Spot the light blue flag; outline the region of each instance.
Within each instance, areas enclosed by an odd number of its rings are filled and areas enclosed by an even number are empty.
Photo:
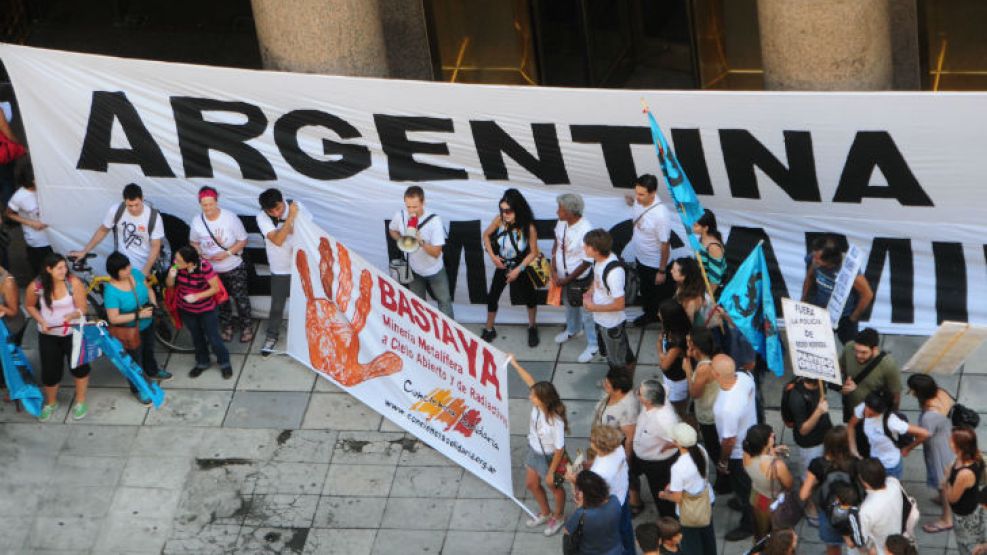
[[[784,359],[776,322],[775,307],[767,265],[762,246],[760,242],[737,270],[720,295],[719,303],[755,349],[766,361],[769,368],[779,377],[784,374]]]
[[[664,175],[671,196],[685,228],[685,232],[693,249],[698,250],[699,244],[692,230],[692,225],[704,214],[704,209],[687,177],[652,113],[647,111],[653,139],[657,153],[661,170]]]

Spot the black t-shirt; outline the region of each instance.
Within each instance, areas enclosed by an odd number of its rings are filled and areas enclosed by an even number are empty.
[[[801,382],[797,382],[789,395],[789,408],[794,422],[793,431],[795,442],[798,446],[805,448],[814,447],[822,444],[825,433],[833,426],[828,413],[821,416],[815,426],[808,435],[801,434],[800,430],[803,424],[814,412],[819,402],[819,389],[809,390]]]
[[[680,338],[673,336],[663,336],[663,341],[666,341],[665,346],[666,351],[670,351],[674,348],[680,348],[679,356],[672,363],[667,370],[663,371],[664,376],[673,381],[680,381],[685,379],[686,375],[682,365],[687,347],[685,338]]]

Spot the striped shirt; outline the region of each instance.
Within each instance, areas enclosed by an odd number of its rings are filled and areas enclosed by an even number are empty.
[[[722,283],[722,280],[727,268],[727,263],[725,255],[718,259],[712,257],[706,247],[702,247],[699,252],[703,266],[706,272],[710,285],[718,285]],[[719,243],[710,243],[715,244],[719,245]]]
[[[213,270],[211,265],[208,261],[202,260],[199,267],[196,271],[178,270],[175,282],[178,298],[178,308],[182,311],[198,314],[215,309],[217,305],[214,295],[190,303],[185,300],[185,295],[203,292],[210,288],[209,281],[213,278],[217,278],[217,274]]]

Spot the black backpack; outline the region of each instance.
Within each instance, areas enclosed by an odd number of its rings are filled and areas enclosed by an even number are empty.
[[[607,288],[608,294],[612,294],[607,281],[610,272],[619,267],[623,269],[625,274],[625,289],[624,293],[625,307],[636,303],[640,286],[636,269],[632,267],[618,256],[617,259],[609,262],[603,269],[602,277],[603,285]]]
[[[790,406],[791,399],[793,394],[799,394],[806,406],[811,405],[811,400],[808,396],[803,388],[798,388],[797,393],[796,390],[798,382],[798,377],[788,381],[783,390],[781,401],[781,417],[786,427],[794,429],[795,421]]]
[[[883,428],[884,434],[890,438],[895,446],[900,449],[912,444],[915,440],[915,437],[909,433],[897,434],[891,431],[888,427],[888,421],[891,414],[893,414],[903,421],[907,423],[909,419],[902,412],[889,409],[883,414]]]

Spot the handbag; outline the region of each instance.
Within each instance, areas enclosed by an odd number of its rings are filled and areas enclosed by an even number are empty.
[[[712,521],[712,505],[710,497],[710,484],[707,482],[701,493],[694,495],[686,491],[682,490],[682,498],[679,504],[679,515],[681,525],[693,528],[703,528],[709,525]],[[704,460],[706,460],[707,472],[706,476],[709,476],[709,458],[703,449]]]
[[[544,287],[549,284],[551,272],[550,261],[544,255],[540,254],[525,268],[525,273],[535,289],[539,289]]]
[[[777,471],[775,465],[779,460],[777,457],[772,460],[771,467],[771,471],[772,496],[775,500],[771,505],[771,520],[773,529],[777,530],[779,529],[794,528],[802,519],[804,515],[804,508],[798,493],[797,483],[793,481],[793,487],[782,491],[776,496],[774,492],[774,485],[777,481]]]
[[[563,555],[578,555],[580,551],[581,542],[583,534],[585,515],[585,509],[579,509],[583,511],[580,515],[579,521],[575,529],[569,534],[563,534],[562,540],[563,546]]]
[[[131,277],[132,292],[134,297],[136,307],[134,312],[135,318],[133,326],[119,325],[115,324],[108,326],[109,333],[120,342],[125,350],[130,351],[136,350],[140,345],[139,315],[141,308],[136,291],[136,284]]]
[[[584,278],[577,278],[573,280],[565,286],[566,299],[568,304],[573,307],[581,307],[583,302],[582,297],[589,288],[593,277],[591,273]],[[565,240],[567,229],[564,231],[561,243],[562,251],[563,268],[567,268],[567,264],[565,252],[566,245]]]
[[[546,304],[550,306],[555,306],[557,307],[561,306],[561,298],[562,288],[553,282],[549,283],[548,293],[546,299]]]
[[[219,290],[214,296],[217,304],[223,304],[227,302],[230,298],[227,290],[221,279],[217,278],[218,280]]]
[[[102,356],[102,350],[100,344],[100,336],[102,333],[98,325],[86,324],[84,315],[78,321],[78,325],[71,326],[72,338],[72,351],[70,365],[72,369],[94,361]]]

